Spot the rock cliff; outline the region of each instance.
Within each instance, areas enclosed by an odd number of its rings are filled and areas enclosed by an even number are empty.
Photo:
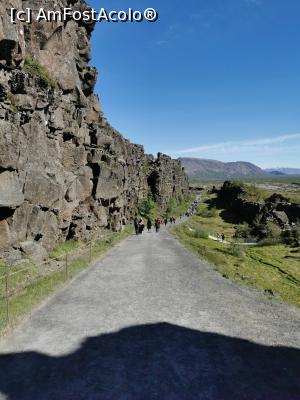
[[[35,252],[49,252],[58,241],[74,238],[83,239],[96,236],[103,229],[110,228],[118,232],[126,221],[130,221],[137,210],[140,202],[151,193],[161,205],[173,198],[188,194],[188,181],[180,163],[160,153],[157,158],[145,154],[142,146],[132,144],[111,127],[103,115],[98,97],[93,93],[98,72],[90,66],[90,38],[94,24],[71,20],[62,23],[34,22],[30,25],[23,23],[11,24],[8,16],[10,8],[23,9],[29,7],[34,10],[41,7],[51,10],[66,7],[82,10],[88,8],[83,0],[59,0],[55,3],[51,0],[9,0],[0,4],[0,249],[13,248],[21,250],[29,255]]]

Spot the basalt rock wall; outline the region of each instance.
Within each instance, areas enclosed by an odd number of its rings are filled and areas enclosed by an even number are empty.
[[[98,72],[90,66],[90,38],[94,24],[73,21],[52,23],[12,24],[8,16],[10,8],[22,9],[29,7],[34,10],[41,7],[51,10],[66,7],[83,10],[88,7],[82,0],[62,0],[55,3],[51,0],[9,0],[0,4],[0,249],[19,249],[29,255],[38,253],[44,256],[61,240],[96,237],[101,230],[109,228],[119,231],[123,224],[131,220],[141,201],[151,193],[160,204],[165,204],[172,198],[188,194],[188,180],[180,163],[160,153],[157,158],[145,154],[142,146],[132,144],[113,128],[103,116],[98,97],[93,93]]]

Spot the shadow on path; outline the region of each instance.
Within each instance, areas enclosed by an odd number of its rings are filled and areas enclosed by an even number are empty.
[[[165,323],[136,326],[124,329],[118,332],[87,338],[79,349],[71,354],[60,357],[53,357],[34,352],[27,352],[0,356],[0,392],[10,400],[72,400],[83,399],[116,400],[114,399],[139,400],[157,399],[162,400],[187,400],[200,399],[223,400],[300,400],[300,350],[295,348],[262,346],[249,341],[210,333],[201,332]]]

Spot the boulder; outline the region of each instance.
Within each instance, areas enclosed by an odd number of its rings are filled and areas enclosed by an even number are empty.
[[[24,199],[24,195],[23,195],[18,176],[15,172],[6,171],[0,174],[0,208],[2,207],[11,208],[15,208],[19,206],[23,203]]]
[[[284,226],[289,224],[289,219],[287,215],[284,211],[278,211],[274,210],[272,213],[273,216],[276,221],[280,226]]]
[[[1,222],[0,220],[0,249],[6,248],[9,245],[10,241],[10,233],[9,226],[6,220],[2,220]]]
[[[90,196],[91,196],[93,187],[92,178],[93,180],[93,174],[91,169],[87,166],[85,167],[84,167],[79,171],[78,175],[71,184],[66,194],[66,199],[68,202],[72,202],[76,201],[79,202],[83,201]]]
[[[50,177],[42,171],[34,171],[32,170],[27,173],[24,191],[25,199],[29,202],[48,209],[53,209],[57,207],[60,200],[62,196],[62,186],[55,182],[54,178]]]
[[[24,253],[25,257],[30,259],[35,263],[37,264],[42,262],[47,259],[48,255],[48,254],[44,247],[39,244],[39,243],[32,241],[26,241],[19,244],[22,252]]]
[[[24,136],[19,131],[16,125],[11,122],[3,120],[0,120],[0,167],[6,169],[10,169],[17,170],[19,166],[19,157],[21,150],[25,144]]]
[[[268,203],[272,203],[274,204],[283,203],[289,203],[289,199],[280,194],[276,193],[275,193],[270,196],[270,197],[265,200],[267,204]]]
[[[106,208],[102,206],[94,206],[93,211],[97,218],[99,227],[107,227],[108,223],[108,212]]]

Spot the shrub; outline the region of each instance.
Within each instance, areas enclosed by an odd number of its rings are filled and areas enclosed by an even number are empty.
[[[168,203],[167,206],[165,215],[167,219],[169,217],[173,214],[174,209],[176,206],[176,202],[175,198],[171,198]]]
[[[199,228],[195,229],[195,230],[191,232],[193,237],[195,238],[204,239],[208,239],[209,234],[208,233],[208,232],[201,228]]]
[[[265,238],[261,240],[259,244],[263,246],[272,246],[278,244],[282,243],[280,238],[268,237],[270,238]]]
[[[155,207],[155,203],[151,195],[149,195],[147,199],[143,201],[139,208],[139,212],[143,217],[148,218],[150,217],[152,212]]]
[[[202,209],[197,212],[197,215],[203,217],[203,218],[207,218],[216,217],[217,215],[217,209],[214,207],[210,209],[204,208],[206,209]]]
[[[232,242],[230,245],[228,250],[229,254],[235,257],[242,257],[244,256],[244,252],[241,246],[237,243]]]
[[[30,56],[26,56],[23,69],[29,74],[34,77],[38,77],[46,87],[56,88],[57,87],[57,83],[51,77],[46,67],[40,64],[34,59]]]
[[[299,245],[300,241],[300,227],[298,227],[290,230],[286,230],[281,233],[281,238],[284,243],[288,245],[295,246]]]
[[[267,222],[265,226],[266,228],[266,233],[267,233],[266,237],[269,238],[275,239],[279,239],[281,235],[281,231],[282,232],[279,226],[276,224],[272,222]]]
[[[263,201],[263,191],[262,191],[257,187],[254,185],[246,185],[245,188],[245,193],[242,197],[248,201],[261,202]]]
[[[250,226],[246,223],[244,223],[242,224],[237,226],[236,228],[234,237],[237,238],[246,239],[251,237],[251,230]]]
[[[254,235],[258,237],[260,239],[258,240],[271,239],[280,239],[282,231],[278,225],[270,221],[266,223],[261,223],[257,225],[254,226],[253,231]]]

